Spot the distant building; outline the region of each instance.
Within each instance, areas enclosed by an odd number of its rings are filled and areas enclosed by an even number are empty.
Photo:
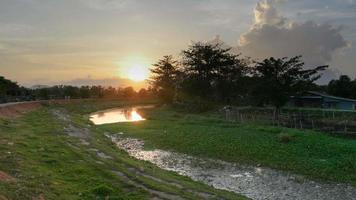
[[[315,92],[310,91],[305,94],[305,95],[301,96],[291,97],[291,99],[289,103],[289,106],[296,107],[319,108],[329,109],[350,110],[355,110],[356,112],[356,100],[352,99],[345,98],[333,96],[326,94]]]

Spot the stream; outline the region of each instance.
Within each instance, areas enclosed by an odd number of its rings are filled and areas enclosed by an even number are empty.
[[[117,146],[119,148],[126,151],[129,155],[137,159],[150,162],[163,169],[175,172],[181,175],[189,177],[196,181],[202,182],[216,188],[235,192],[256,200],[356,200],[356,188],[345,184],[325,183],[319,183],[290,173],[259,167],[250,167],[218,160],[208,159],[204,159],[184,154],[161,150],[144,150],[144,141],[131,138],[124,138],[123,133],[112,135],[106,134]]]

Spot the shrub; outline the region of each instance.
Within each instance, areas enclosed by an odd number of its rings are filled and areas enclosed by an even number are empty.
[[[282,143],[286,143],[284,144],[292,142],[294,140],[294,136],[287,133],[281,132],[283,133],[279,133],[277,136],[279,142]]]

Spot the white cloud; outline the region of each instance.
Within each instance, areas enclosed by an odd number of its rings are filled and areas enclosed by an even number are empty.
[[[267,58],[272,56],[277,57],[288,57],[302,55],[307,66],[322,65],[330,63],[335,52],[348,46],[348,44],[341,33],[341,28],[333,26],[329,24],[321,24],[311,21],[300,23],[292,22],[282,16],[275,7],[276,1],[268,0],[263,0],[258,3],[254,11],[255,13],[255,22],[247,33],[241,35],[240,40],[239,49],[244,55],[255,58],[262,59]],[[334,74],[329,71],[325,75],[327,79]],[[337,69],[331,69],[334,71]]]
[[[254,10],[255,21],[255,25],[262,26],[266,24],[275,25],[283,25],[286,19],[282,17],[274,6],[273,4],[278,1],[272,0],[264,0],[259,2],[258,2]]]

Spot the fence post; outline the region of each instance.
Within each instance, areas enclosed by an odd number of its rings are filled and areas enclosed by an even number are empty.
[[[347,133],[347,124],[348,120],[345,120],[344,128],[344,132]]]
[[[301,129],[303,129],[302,120],[303,119],[299,118],[300,128]]]
[[[239,123],[241,123],[241,121],[240,117],[241,113],[238,111],[237,113],[236,111],[235,118],[236,116],[236,121]]]

